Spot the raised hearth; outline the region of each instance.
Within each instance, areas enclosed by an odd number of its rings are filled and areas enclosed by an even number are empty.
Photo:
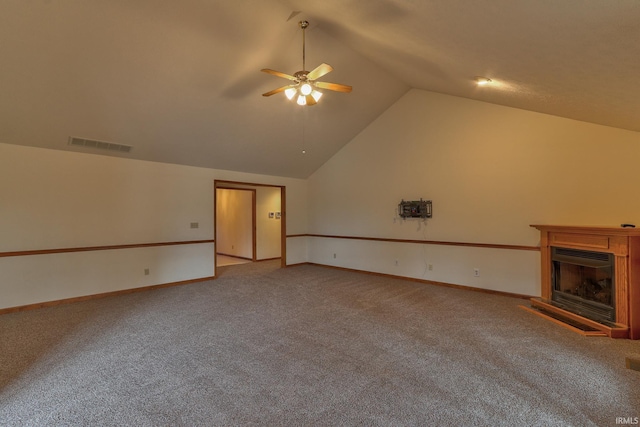
[[[640,339],[640,229],[629,228],[532,225],[541,232],[541,298],[532,299],[531,304],[538,312],[551,318],[557,323],[566,323],[573,329],[586,331],[584,335],[605,335],[616,338]]]

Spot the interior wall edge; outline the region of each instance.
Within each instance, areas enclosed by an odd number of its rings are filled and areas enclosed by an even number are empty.
[[[163,288],[186,285],[211,280],[215,280],[217,276],[211,276],[209,277],[205,277],[169,283],[160,284],[147,286],[139,288],[126,289],[122,290],[88,295],[84,296],[43,302],[7,308],[0,308],[0,315],[49,307],[65,304],[69,304],[84,301],[128,294],[133,293],[150,291]]]
[[[305,265],[312,265],[340,270],[372,275],[410,281],[425,284],[452,288],[484,293],[504,296],[522,299],[526,299],[535,298],[531,295],[521,294],[496,290],[487,289],[464,285],[461,285],[444,282],[422,279],[390,274],[374,272],[350,268],[340,267],[330,265],[311,262],[297,264],[294,266]]]

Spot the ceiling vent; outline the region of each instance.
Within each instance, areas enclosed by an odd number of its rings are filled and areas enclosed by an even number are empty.
[[[110,151],[114,152],[127,153],[131,152],[133,147],[128,145],[119,144],[101,141],[80,138],[74,137],[69,137],[69,145],[81,147],[87,147]]]

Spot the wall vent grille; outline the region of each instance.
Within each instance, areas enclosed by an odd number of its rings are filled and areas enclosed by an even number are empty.
[[[588,251],[569,249],[568,248],[554,247],[552,252],[556,255],[562,255],[579,258],[589,259],[603,261],[609,261],[611,256],[607,253]]]
[[[81,138],[75,137],[69,137],[68,145],[93,148],[115,152],[126,153],[130,153],[133,147],[128,145],[112,143],[110,142],[100,141]]]

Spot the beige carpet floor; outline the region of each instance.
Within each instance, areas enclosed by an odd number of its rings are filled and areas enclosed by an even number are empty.
[[[0,424],[14,426],[100,425],[173,426],[302,426],[306,425],[451,426],[615,426],[619,417],[640,417],[640,372],[625,368],[625,357],[640,355],[640,342],[602,338],[585,338],[518,308],[523,300],[309,265],[281,269],[277,261],[222,267],[217,280],[0,316]]]

